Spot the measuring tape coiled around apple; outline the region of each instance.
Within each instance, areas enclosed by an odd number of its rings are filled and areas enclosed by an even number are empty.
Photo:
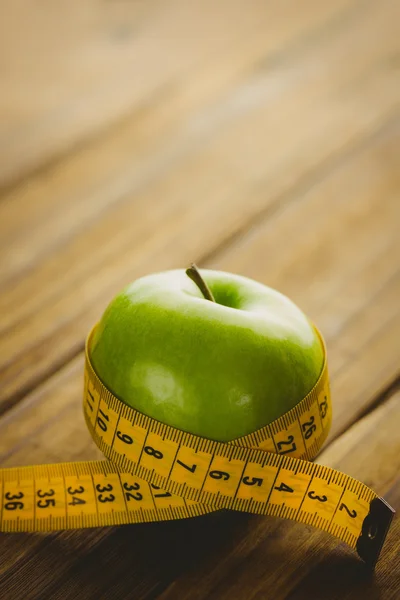
[[[326,356],[320,378],[308,395],[291,410],[269,425],[253,433],[228,443],[217,442],[181,431],[146,416],[123,403],[104,386],[91,365],[89,350],[93,330],[87,339],[84,385],[84,416],[92,438],[108,460],[69,463],[0,469],[0,532],[48,531],[177,519],[203,515],[223,508],[259,514],[279,516],[315,526],[332,534],[356,549],[363,560],[372,566],[376,563],[394,513],[393,509],[364,484],[338,471],[312,462],[328,434],[332,416]]]

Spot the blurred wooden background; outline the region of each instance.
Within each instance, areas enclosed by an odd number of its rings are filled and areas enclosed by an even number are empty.
[[[278,1],[192,0],[0,0],[0,465],[5,466],[98,457],[81,416],[82,352],[86,335],[116,291],[141,274],[184,266],[194,260],[201,266],[237,272],[258,279],[286,293],[312,317],[327,339],[334,406],[334,422],[330,440],[318,460],[360,478],[400,509],[400,271],[400,125],[399,116],[400,80],[399,3],[395,0]],[[227,512],[190,521],[43,535],[0,535],[0,599],[209,599],[398,599],[400,594],[400,526],[396,520],[375,575],[369,575],[353,553],[322,532],[286,521]]]

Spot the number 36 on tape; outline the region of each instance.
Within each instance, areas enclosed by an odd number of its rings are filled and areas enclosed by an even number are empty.
[[[357,550],[362,559],[373,568],[378,558],[394,513],[393,509],[364,484],[338,471],[311,462],[318,452],[327,436],[331,421],[331,403],[326,359],[320,378],[309,394],[293,409],[269,425],[247,436],[225,443],[205,439],[165,425],[130,408],[114,396],[102,383],[94,371],[89,357],[91,333],[87,339],[84,392],[84,414],[90,434],[108,460],[57,464],[0,469],[0,532],[49,531],[185,518],[225,509],[277,516],[312,525],[330,533]]]

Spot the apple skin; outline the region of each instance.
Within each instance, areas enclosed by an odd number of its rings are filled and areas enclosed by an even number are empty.
[[[324,357],[322,345],[311,323],[299,308],[284,295],[249,278],[224,272],[201,269],[200,273],[214,295],[215,302],[205,299],[197,286],[182,269],[167,271],[146,276],[134,281],[111,301],[95,331],[89,352],[94,369],[106,387],[124,402],[145,414],[171,426],[217,441],[228,441],[248,434],[271,422],[296,405],[313,387],[321,373]]]

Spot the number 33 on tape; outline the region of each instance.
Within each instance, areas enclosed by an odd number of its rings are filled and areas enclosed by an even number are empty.
[[[49,531],[185,518],[225,509],[277,516],[312,525],[330,533],[357,550],[362,559],[372,567],[376,564],[394,513],[393,509],[364,484],[340,472],[312,462],[328,434],[331,422],[331,403],[326,358],[320,378],[309,394],[293,409],[269,425],[251,434],[228,443],[222,443],[195,436],[153,420],[122,403],[104,386],[93,370],[88,353],[92,333],[87,340],[84,385],[84,414],[89,432],[107,460],[0,469],[0,532]]]

